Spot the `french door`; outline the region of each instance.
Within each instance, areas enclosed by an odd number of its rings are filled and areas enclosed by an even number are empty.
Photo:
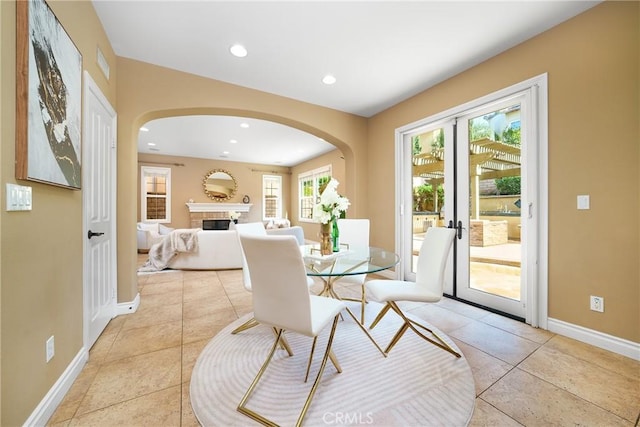
[[[495,94],[427,119],[398,132],[398,143],[403,146],[396,154],[402,156],[400,185],[401,207],[397,240],[403,261],[401,274],[405,280],[415,280],[417,255],[425,232],[430,227],[448,227],[457,229],[456,239],[447,270],[444,294],[517,318],[523,319],[539,327],[541,287],[546,289],[546,280],[539,281],[539,272],[547,262],[540,262],[540,239],[547,240],[541,229],[538,195],[545,180],[541,179],[539,159],[540,137],[537,86],[526,86],[520,89]],[[527,310],[528,301],[535,305]],[[541,315],[546,320],[546,308]]]
[[[458,243],[456,247],[456,279],[455,296],[468,301],[524,319],[527,282],[522,274],[523,247],[528,244],[526,237],[522,235],[523,215],[527,213],[527,201],[522,178],[523,158],[522,151],[527,140],[522,138],[528,125],[523,113],[526,95],[522,94],[481,108],[457,118],[455,153],[453,163],[455,178],[448,194],[456,199],[451,225],[458,229]]]

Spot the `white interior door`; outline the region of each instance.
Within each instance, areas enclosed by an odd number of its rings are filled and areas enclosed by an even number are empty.
[[[89,74],[84,72],[84,113],[82,170],[83,174],[84,244],[83,280],[84,284],[84,347],[89,350],[116,312],[116,270],[116,230],[115,211],[116,155],[116,114]]]

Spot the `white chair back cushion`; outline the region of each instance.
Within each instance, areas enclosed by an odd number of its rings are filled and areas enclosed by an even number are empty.
[[[425,288],[430,292],[442,295],[445,269],[448,258],[455,234],[455,229],[435,227],[429,227],[422,243],[419,255],[416,276],[416,286]]]
[[[339,243],[348,245],[350,249],[369,248],[370,223],[369,219],[338,219],[339,239]],[[340,282],[347,283],[363,284],[366,279],[366,274],[362,274],[358,275],[348,275],[340,278]]]
[[[348,244],[350,248],[351,246],[359,247],[369,247],[370,222],[369,219],[338,219],[339,239],[340,243]]]
[[[257,235],[262,236],[267,234],[266,230],[264,226],[261,222],[254,222],[250,223],[235,224],[234,227],[237,233],[240,244],[242,255],[242,261],[243,283],[245,289],[251,292],[252,288],[251,281],[243,249],[242,248],[242,243],[239,236],[246,235]]]
[[[306,272],[300,249],[295,236],[259,236],[241,235],[240,237],[249,268],[251,279],[253,296],[254,318],[259,322],[310,336],[315,332],[312,322],[310,297],[306,277]]]

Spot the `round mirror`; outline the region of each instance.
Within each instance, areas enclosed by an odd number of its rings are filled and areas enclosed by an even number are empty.
[[[210,198],[215,201],[222,201],[230,199],[236,193],[237,185],[236,181],[228,171],[220,169],[214,169],[206,174],[203,181],[204,193]]]

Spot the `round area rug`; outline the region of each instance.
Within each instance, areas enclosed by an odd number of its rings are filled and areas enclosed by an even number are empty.
[[[466,426],[470,421],[475,401],[475,388],[471,370],[464,356],[458,358],[418,337],[411,330],[407,331],[385,359],[347,313],[343,313],[343,319],[338,324],[332,348],[344,372],[338,373],[329,360],[303,423],[307,426],[345,425],[398,426]],[[192,373],[190,395],[193,411],[202,426],[245,426],[258,424],[235,409],[266,358],[275,336],[270,328],[260,325],[235,335],[230,335],[232,330],[250,318],[248,314],[229,325],[215,336],[198,357]],[[246,406],[282,426],[294,425],[318,371],[330,329],[330,324],[318,340],[308,383],[303,382],[312,339],[293,333],[285,333],[295,355],[290,358],[284,350],[278,349],[272,361]],[[401,324],[400,318],[390,311],[371,332],[380,347],[385,348]],[[372,302],[367,304],[366,315],[367,323],[371,322],[382,306]],[[423,322],[438,334],[456,350],[455,344],[443,333]],[[352,311],[359,316],[359,306],[348,303]]]

